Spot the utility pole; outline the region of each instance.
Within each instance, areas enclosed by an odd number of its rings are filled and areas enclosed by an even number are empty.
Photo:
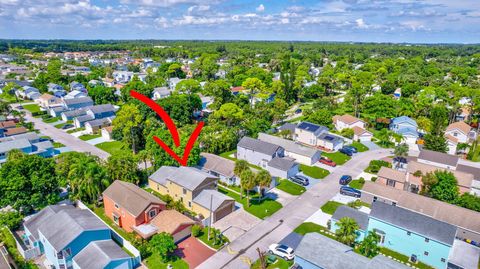
[[[213,198],[213,194],[211,194],[210,205],[209,211],[210,211],[209,215],[210,223],[208,227],[208,235],[207,240],[210,241],[210,232],[212,224],[212,208]]]

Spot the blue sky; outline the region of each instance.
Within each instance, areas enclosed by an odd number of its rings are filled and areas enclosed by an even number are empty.
[[[480,43],[480,0],[322,0],[318,1],[300,0],[265,0],[261,1],[249,0],[121,0],[0,0],[0,38],[45,39],[218,39],[263,40],[302,40],[325,41],[446,43]]]

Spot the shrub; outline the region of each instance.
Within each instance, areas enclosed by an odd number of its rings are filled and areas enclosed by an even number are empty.
[[[360,184],[364,184],[365,183],[365,179],[362,177],[361,176],[358,180]]]
[[[375,182],[377,179],[377,177],[372,177],[371,180],[373,182]]]
[[[201,235],[202,229],[200,225],[193,225],[192,228],[191,233],[192,231],[192,236],[197,237]]]

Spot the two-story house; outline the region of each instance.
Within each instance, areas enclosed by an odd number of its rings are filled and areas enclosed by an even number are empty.
[[[418,126],[415,120],[414,120],[409,117],[405,116],[401,116],[391,120],[390,126],[390,130],[391,130],[396,133],[401,135],[403,138],[403,142],[408,143],[406,144],[412,145],[416,144],[416,142],[419,136],[418,131]]]
[[[45,93],[46,94],[42,94],[37,100],[34,101],[36,102],[43,108],[47,109],[51,107],[58,106],[56,107],[61,106],[61,99],[55,96]]]
[[[149,222],[158,215],[157,214],[166,209],[166,203],[154,195],[147,192],[132,183],[116,180],[103,192],[103,196],[105,215],[111,219],[120,227],[121,227],[128,232],[133,232],[136,227]]]
[[[344,115],[337,115],[333,117],[333,123],[335,127],[336,130],[341,131],[344,129],[348,128],[353,129],[351,128],[356,127],[364,129],[366,128],[366,123],[363,121],[353,116],[346,114]]]
[[[284,149],[284,155],[291,158],[295,159],[296,162],[301,163],[307,165],[312,165],[317,162],[318,162],[321,156],[321,151],[312,148],[295,142],[291,140],[286,139],[276,136],[270,135],[263,133],[259,133],[258,139],[267,142],[280,146]]]
[[[62,106],[60,107],[53,107],[48,110],[49,114],[53,117],[59,117],[63,112],[75,110],[91,106],[94,104],[92,99],[91,98],[87,96],[87,97],[74,98],[70,99],[62,99],[62,103],[61,101]]]
[[[449,124],[445,131],[445,136],[447,140],[449,148],[448,154],[456,154],[457,150],[456,150],[459,143],[469,143],[476,140],[477,136],[477,132],[469,125],[462,121]]]
[[[308,122],[300,122],[295,128],[295,136],[296,142],[320,148],[324,150],[331,151],[336,151],[343,147],[344,141],[342,137],[329,133],[329,129],[327,127],[315,124]]]
[[[211,222],[213,223],[234,211],[235,207],[235,201],[231,198],[217,191],[216,192],[218,178],[196,168],[183,166],[179,167],[163,166],[149,177],[149,187],[153,190],[165,195],[169,195],[176,201],[180,201],[184,204],[186,208],[198,214],[200,218],[205,219],[204,223],[209,224],[210,211],[212,214],[212,218]]]
[[[116,110],[114,106],[110,104],[105,104],[101,105],[97,105],[84,108],[83,111],[84,113],[73,118],[74,124],[76,128],[80,128],[84,126],[86,122],[92,121],[96,119],[100,119],[109,118],[115,117],[115,110]]]

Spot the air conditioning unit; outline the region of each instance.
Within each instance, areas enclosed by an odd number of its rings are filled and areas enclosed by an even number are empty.
[[[415,255],[411,255],[409,261],[412,263],[417,263],[417,256]]]

